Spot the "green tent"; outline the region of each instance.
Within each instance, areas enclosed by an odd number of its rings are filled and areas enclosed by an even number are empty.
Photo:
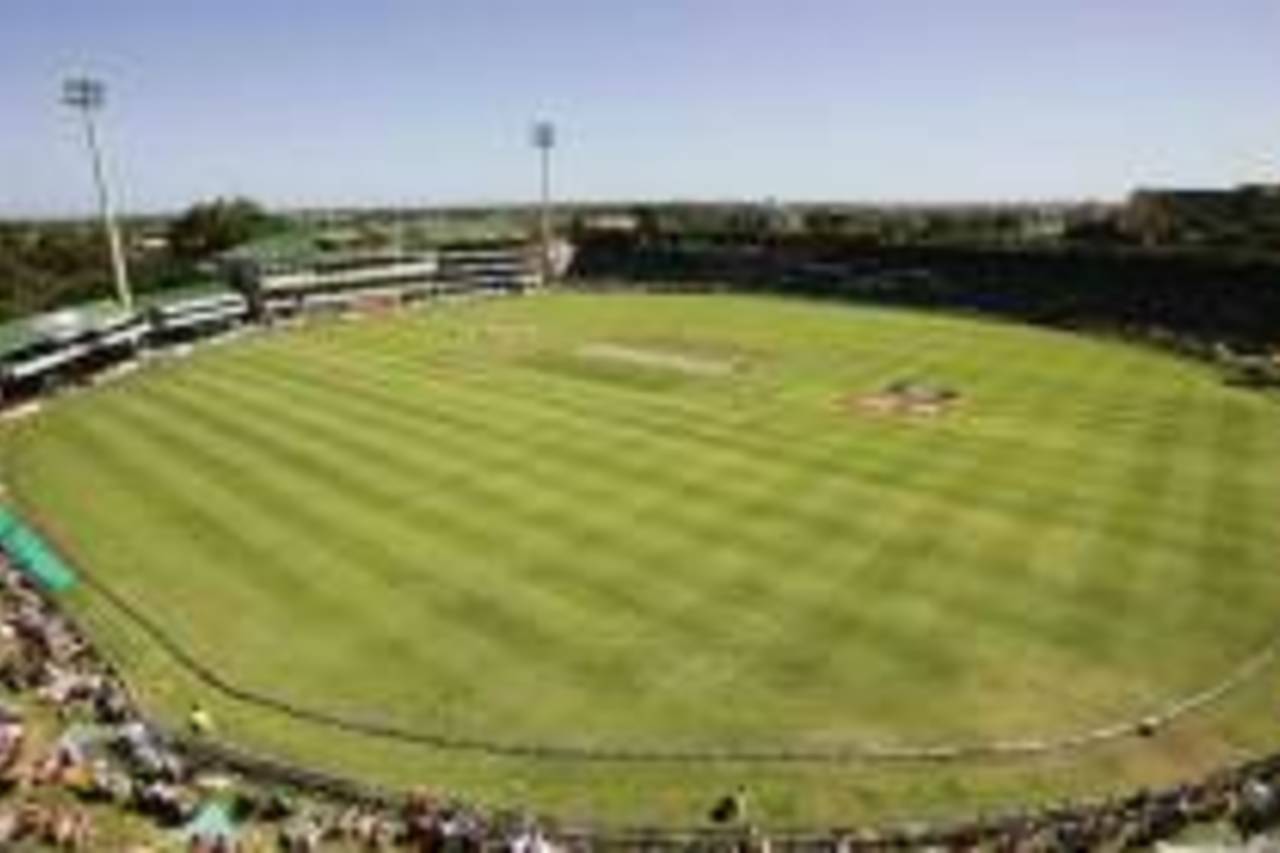
[[[77,580],[75,574],[41,538],[38,534],[26,525],[9,509],[0,506],[0,547],[20,570],[51,592],[62,592],[73,586]]]

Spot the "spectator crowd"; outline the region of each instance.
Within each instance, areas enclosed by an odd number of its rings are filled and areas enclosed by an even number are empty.
[[[285,785],[278,774],[247,772],[212,740],[213,721],[207,709],[193,708],[186,734],[167,733],[142,715],[122,680],[70,620],[18,570],[0,558],[0,851],[22,845],[74,851],[101,850],[101,821],[133,819],[192,851],[283,850],[496,850],[530,853],[560,849],[810,849],[836,852],[920,848],[943,850],[1064,851],[1148,849],[1204,825],[1227,827],[1243,841],[1280,829],[1280,755],[1249,762],[1195,782],[1126,796],[941,825],[824,832],[771,839],[752,825],[744,787],[711,808],[706,829],[681,832],[658,830],[615,834],[569,829],[547,829],[531,818],[510,814],[496,815],[418,790],[406,796],[339,794],[297,781]]]
[[[211,734],[212,722],[207,709],[192,709],[188,734],[172,736],[151,723],[138,710],[122,680],[76,628],[21,572],[0,556],[0,714],[0,851],[21,844],[73,851],[103,850],[98,824],[109,815],[135,817],[193,852],[262,849],[262,840],[283,851],[354,850],[508,850],[530,853],[553,849],[536,823],[510,814],[498,821],[475,810],[420,790],[400,799],[350,796],[345,801],[226,772],[198,742]]]

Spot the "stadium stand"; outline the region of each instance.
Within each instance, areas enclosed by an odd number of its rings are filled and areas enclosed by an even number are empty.
[[[151,308],[148,314],[149,327],[148,344],[159,345],[182,342],[209,336],[232,328],[249,319],[250,304],[247,298],[242,294],[231,292],[221,292],[164,302]]]
[[[536,258],[520,243],[450,245],[429,253],[330,253],[260,258],[231,254],[222,259],[222,267],[233,287],[214,287],[157,298],[137,311],[126,314],[107,304],[86,305],[18,321],[0,330],[0,408],[8,408],[58,388],[90,381],[131,364],[145,353],[215,337],[247,324],[265,323],[305,314],[384,310],[442,296],[519,293],[536,284]]]
[[[348,308],[370,293],[396,297],[404,302],[433,291],[438,269],[437,261],[433,256],[378,253],[333,253],[321,258],[279,259],[241,269],[239,274],[247,279],[249,289],[260,301],[262,311],[268,316],[286,316],[298,313]]]
[[[267,318],[292,316],[304,313],[346,311],[374,301],[386,305],[408,304],[440,294],[523,291],[536,283],[536,260],[523,243],[457,244],[423,252],[312,251],[256,256],[246,251],[225,255],[221,261],[230,278],[255,299],[260,313]]]
[[[0,398],[6,401],[37,393],[59,378],[82,376],[131,356],[148,332],[148,325],[143,317],[101,306],[88,306],[78,309],[67,309],[13,324],[7,331],[9,346],[0,356]]]
[[[501,290],[533,287],[537,282],[536,259],[519,243],[489,244],[459,244],[442,249],[439,254],[440,278],[452,290],[490,289]]]

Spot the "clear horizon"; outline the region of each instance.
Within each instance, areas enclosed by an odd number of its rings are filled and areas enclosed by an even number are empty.
[[[385,0],[335,5],[243,0],[189,6],[151,0],[10,0],[0,20],[0,216],[81,216],[94,210],[89,167],[76,117],[58,103],[61,78],[84,71],[105,79],[110,92],[100,125],[119,206],[126,215],[170,211],[216,195],[247,195],[273,207],[467,206],[529,202],[538,181],[527,129],[536,116],[554,119],[562,137],[555,159],[555,195],[573,201],[760,200],[922,204],[1115,200],[1141,186],[1223,186],[1280,181],[1279,3],[1237,0],[1228,6],[1195,0],[1051,3],[984,0],[962,5],[925,2],[703,0],[622,5],[554,0],[537,5],[487,0],[466,4]]]

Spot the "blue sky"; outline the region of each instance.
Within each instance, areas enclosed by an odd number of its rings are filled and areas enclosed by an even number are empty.
[[[577,199],[749,198],[927,201],[1118,198],[1137,185],[1219,185],[1280,179],[1280,0],[447,0],[1,0],[0,5],[0,214],[63,214],[92,209],[89,175],[77,124],[56,102],[60,77],[87,70],[108,80],[111,101],[102,126],[115,179],[127,210],[173,210],[201,197],[242,192],[274,205],[485,202],[529,199],[537,187],[526,127],[535,114],[555,118],[563,137],[556,161],[556,194]]]

